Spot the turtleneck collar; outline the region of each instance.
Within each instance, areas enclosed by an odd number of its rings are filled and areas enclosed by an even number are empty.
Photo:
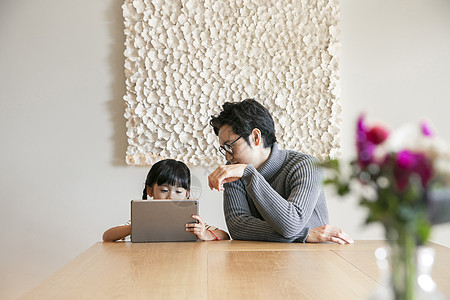
[[[277,143],[274,143],[272,146],[270,155],[266,162],[260,167],[257,169],[264,178],[268,181],[270,181],[272,177],[276,175],[281,168],[284,163],[287,156],[287,152],[278,149]]]

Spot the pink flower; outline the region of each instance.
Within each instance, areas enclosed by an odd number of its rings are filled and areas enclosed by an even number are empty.
[[[408,150],[402,150],[396,154],[396,164],[394,168],[394,174],[398,188],[403,191],[409,184],[411,175],[416,174],[420,177],[422,186],[425,188],[432,177],[434,173],[432,163],[424,154],[410,151]]]
[[[388,136],[388,130],[380,126],[375,126],[371,128],[367,134],[367,137],[368,141],[372,142],[373,144],[378,145],[384,142]]]
[[[396,156],[397,166],[402,169],[412,170],[416,164],[418,159],[418,155],[408,150],[403,150],[399,152],[398,152]]]
[[[421,125],[421,128],[422,132],[425,136],[429,136],[430,137],[434,135],[430,125],[427,121],[422,121],[420,125]]]

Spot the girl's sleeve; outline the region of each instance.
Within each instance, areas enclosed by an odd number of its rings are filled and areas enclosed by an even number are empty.
[[[220,229],[216,227],[211,225],[205,224],[205,230],[217,230]]]

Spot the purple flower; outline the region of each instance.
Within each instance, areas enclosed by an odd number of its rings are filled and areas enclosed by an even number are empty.
[[[373,154],[375,148],[373,144],[367,138],[367,134],[368,130],[364,122],[364,115],[362,114],[358,119],[357,123],[356,134],[356,143],[358,158],[358,163],[361,167],[365,167],[372,162]]]
[[[364,168],[370,164],[375,162],[374,153],[377,146],[378,145],[385,141],[388,135],[388,131],[382,127],[376,126],[369,128],[364,122],[365,115],[363,113],[358,119],[357,123],[356,138],[356,144],[358,156],[358,164]]]

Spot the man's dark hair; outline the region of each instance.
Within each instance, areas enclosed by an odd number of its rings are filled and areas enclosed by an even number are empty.
[[[253,99],[247,99],[237,103],[227,102],[223,105],[223,111],[218,115],[213,115],[210,124],[214,129],[215,134],[218,135],[220,128],[225,125],[231,126],[234,133],[244,138],[250,146],[249,138],[248,138],[254,128],[260,129],[265,148],[270,147],[276,142],[274,123],[272,116],[266,108],[255,100]]]

